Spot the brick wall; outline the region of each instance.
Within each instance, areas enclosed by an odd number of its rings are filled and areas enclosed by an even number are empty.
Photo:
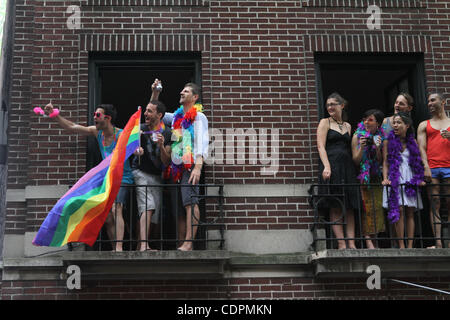
[[[279,130],[279,172],[273,176],[261,175],[262,163],[229,163],[210,165],[206,168],[206,182],[246,185],[257,184],[307,184],[316,180],[318,155],[315,145],[315,132],[318,121],[318,103],[314,58],[314,52],[405,53],[424,53],[427,89],[450,93],[450,23],[450,2],[442,0],[415,1],[397,0],[336,0],[282,1],[120,0],[48,1],[16,0],[16,28],[14,42],[13,80],[9,129],[8,189],[23,189],[27,186],[70,185],[84,174],[86,165],[86,138],[64,134],[57,124],[49,119],[35,116],[32,112],[33,106],[42,106],[50,101],[60,108],[66,118],[85,125],[88,118],[88,53],[93,51],[130,52],[201,51],[202,82],[206,111],[211,127],[224,132],[229,129]],[[226,230],[283,230],[308,228],[313,220],[306,197],[233,197],[225,198]],[[221,282],[218,289],[210,290],[205,283],[199,292],[181,291],[180,296],[227,297],[225,291],[230,290],[231,297],[253,298],[258,297],[341,297],[341,292],[360,285],[344,282],[323,283],[316,280],[286,279],[286,283],[271,279],[252,280],[245,279]],[[20,234],[36,230],[56,200],[33,200],[7,203],[5,234]],[[3,297],[22,297],[35,293],[51,298],[67,293],[60,283],[3,282]],[[83,292],[94,297],[118,297],[128,294],[138,297],[154,297],[153,282],[130,286],[141,289],[122,291],[127,287],[123,281],[118,287],[98,284]],[[366,9],[369,4],[379,5],[383,9],[381,30],[368,30]],[[70,5],[80,5],[82,29],[70,30],[66,23],[71,14],[66,11]],[[423,291],[398,289],[398,297],[415,298]],[[168,299],[176,285],[170,286],[160,284]],[[70,293],[66,297],[84,298],[82,293]]]
[[[82,300],[123,299],[131,300],[150,299],[273,299],[359,299],[384,299],[392,299],[449,300],[447,296],[428,290],[413,287],[391,282],[387,286],[383,285],[381,290],[368,290],[364,279],[340,279],[334,280],[303,278],[242,278],[226,280],[166,280],[162,281],[148,280],[135,280],[82,281],[80,290],[67,290],[65,281],[3,281],[0,293],[1,300],[17,300],[21,299],[32,300],[43,300],[78,299]],[[419,278],[403,279],[405,281],[446,291],[450,290],[448,278],[439,277],[431,279],[423,279]]]
[[[260,165],[225,165],[214,168],[214,179],[228,183],[307,183],[316,176],[311,173],[311,162],[317,155],[313,147],[317,118],[317,100],[315,88],[313,52],[424,52],[428,88],[447,91],[449,57],[448,52],[448,28],[449,10],[445,1],[428,1],[428,8],[424,9],[422,2],[392,1],[380,1],[380,5],[384,5],[382,31],[369,31],[366,26],[367,14],[359,9],[366,4],[359,1],[310,1],[302,6],[299,1],[254,1],[245,3],[234,1],[190,1],[186,6],[172,7],[173,1],[125,1],[126,5],[108,5],[118,3],[113,1],[68,1],[48,2],[45,6],[33,1],[18,1],[15,46],[13,101],[10,127],[9,188],[21,188],[26,185],[69,184],[84,173],[86,140],[81,137],[64,135],[55,123],[31,113],[30,106],[43,105],[50,100],[61,108],[66,117],[80,123],[87,123],[88,66],[87,51],[202,51],[202,72],[206,111],[213,128],[280,129],[280,170],[275,177],[262,177],[259,173]],[[66,10],[70,4],[81,4],[82,29],[69,31],[66,24],[69,15]]]

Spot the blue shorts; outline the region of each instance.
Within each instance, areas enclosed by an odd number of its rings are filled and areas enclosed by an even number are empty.
[[[450,167],[442,167],[440,168],[431,168],[432,178],[439,179],[443,179],[450,178]]]
[[[122,183],[115,201],[115,203],[120,203],[124,206],[122,207],[127,207],[128,199],[129,199],[130,185]]]
[[[182,213],[185,214],[185,207],[189,205],[191,206],[199,203],[199,185],[192,185],[190,186],[183,186],[171,187],[171,194],[173,205],[172,213],[174,216],[178,215]],[[182,177],[180,184],[183,185],[187,185],[190,177],[191,171],[183,170]]]

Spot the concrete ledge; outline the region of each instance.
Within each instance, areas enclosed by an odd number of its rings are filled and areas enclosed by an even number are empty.
[[[367,277],[366,268],[371,265],[377,265],[380,269],[383,276],[450,276],[450,249],[380,249],[372,250],[362,249],[352,250],[348,249],[346,250],[327,250],[316,252],[311,255],[311,262],[314,267],[314,275],[320,277]]]
[[[52,185],[50,186],[27,186],[25,189],[25,198],[28,199],[58,199],[62,197],[69,189],[69,185]]]
[[[9,202],[24,202],[26,201],[25,194],[25,189],[7,189],[6,192],[6,201]]]
[[[301,253],[278,255],[251,255],[214,250],[183,252],[174,250],[170,251],[140,252],[135,251],[121,252],[97,252],[93,251],[61,252],[34,258],[12,258],[4,260],[4,280],[60,280],[65,278],[68,266],[75,265],[80,268],[82,279],[208,279],[218,279],[246,277],[291,277],[312,276],[310,261],[310,253],[306,252]]]
[[[309,196],[308,192],[309,184],[299,185],[301,184],[249,184],[245,185],[239,184],[226,184],[223,189],[224,197],[305,197]],[[69,185],[46,185],[42,186],[28,186],[24,189],[10,189],[6,190],[6,202],[24,202],[30,199],[60,199],[69,189]],[[210,187],[207,194],[217,196],[219,193],[219,187]]]
[[[309,185],[283,184],[256,184],[240,185],[234,184],[232,185],[228,184],[224,186],[224,193],[225,197],[289,197],[308,196],[308,191]]]
[[[117,252],[71,252],[65,253],[62,257],[64,265],[76,265],[80,267],[82,273],[84,278],[105,279],[192,279],[196,278],[207,279],[223,278],[224,270],[226,263],[229,258],[229,253],[225,251],[200,251],[182,252],[174,250],[173,251],[137,252],[139,251]]]
[[[16,258],[3,260],[3,276],[2,280],[7,281],[44,280],[61,280],[63,269],[62,271],[63,264],[60,258],[56,257],[45,257],[43,258],[36,258],[30,259],[24,258],[20,259]]]
[[[35,258],[14,258],[4,259],[3,280],[60,280],[65,278],[68,266],[73,265],[80,267],[82,279],[192,279],[196,278],[205,279],[223,278],[225,265],[229,257],[229,253],[225,251],[201,251],[183,252],[173,251],[139,252],[135,251],[121,252],[70,251],[51,254],[47,256]]]
[[[6,189],[6,202],[24,202],[31,199],[58,199],[62,197],[69,189],[69,185],[48,185],[44,186],[28,186],[24,189]]]
[[[216,250],[194,251],[190,252],[170,251],[142,252],[131,251],[125,252],[67,251],[34,258],[8,258],[3,260],[3,280],[60,280],[67,277],[67,266],[74,265],[80,267],[82,279],[187,279],[228,279],[239,278],[284,277],[367,278],[367,266],[376,265],[380,268],[382,277],[433,277],[450,275],[450,249],[413,249],[405,250],[393,249],[359,250],[327,250],[316,252],[309,251],[284,254],[247,254]]]
[[[225,249],[231,252],[236,252],[252,254],[280,254],[302,252],[309,251],[313,238],[311,231],[307,229],[294,229],[290,230],[226,230],[224,234],[225,242]]]

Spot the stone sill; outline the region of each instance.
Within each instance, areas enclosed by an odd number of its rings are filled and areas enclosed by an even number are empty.
[[[354,250],[327,250],[316,252],[311,255],[311,262],[314,267],[314,275],[317,277],[368,277],[366,271],[368,266],[373,265],[379,266],[383,277],[400,276],[419,276],[423,277],[438,276],[450,276],[450,249],[378,249],[374,250],[360,249]]]
[[[3,280],[61,280],[67,277],[66,271],[69,265],[76,265],[80,268],[83,279],[187,279],[197,278],[206,279],[223,277],[225,263],[229,258],[229,253],[225,251],[201,251],[183,252],[175,251],[139,252],[135,251],[119,252],[72,251],[50,254],[44,257],[28,258],[17,258],[3,259]]]
[[[120,279],[183,279],[202,278],[207,279],[223,277],[225,263],[229,258],[229,253],[226,251],[201,251],[183,252],[171,250],[172,251],[140,252],[135,251],[121,252],[71,252],[63,256],[64,265],[77,265],[81,268],[84,278]]]
[[[76,265],[80,267],[83,279],[101,280],[109,279],[222,279],[244,277],[272,276],[279,277],[330,277],[334,278],[347,277],[367,277],[366,268],[371,265],[380,266],[382,277],[405,277],[418,276],[425,277],[450,275],[450,249],[409,249],[404,250],[394,249],[378,249],[376,250],[326,250],[315,252],[303,252],[284,254],[266,254],[256,255],[214,250],[185,252],[173,251],[141,252],[130,251],[126,252],[109,252],[75,251],[59,253],[35,258],[12,258],[3,260],[3,280],[61,280],[67,277],[66,271],[69,265]]]

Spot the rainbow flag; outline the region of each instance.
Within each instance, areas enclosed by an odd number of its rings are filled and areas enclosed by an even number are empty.
[[[122,180],[124,163],[139,146],[141,108],[133,114],[120,135],[113,153],[85,174],[54,206],[45,219],[32,243],[37,246],[44,246],[59,247],[71,242],[82,242],[90,246],[94,244],[118,193]]]

